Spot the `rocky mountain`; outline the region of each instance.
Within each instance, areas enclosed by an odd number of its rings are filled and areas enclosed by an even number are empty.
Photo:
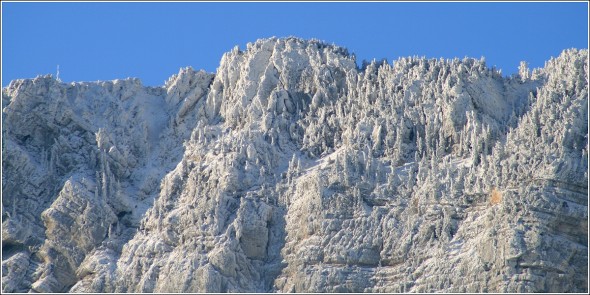
[[[499,292],[588,292],[588,50],[568,49],[539,69],[529,70],[523,61],[518,75],[506,77],[480,59],[451,59],[401,58],[393,63],[372,61],[360,67],[346,49],[314,40],[271,38],[250,43],[244,52],[237,47],[224,55],[216,74],[185,68],[168,80],[163,87],[144,87],[138,79],[97,82],[63,83],[50,76],[14,81],[2,91],[2,292]]]

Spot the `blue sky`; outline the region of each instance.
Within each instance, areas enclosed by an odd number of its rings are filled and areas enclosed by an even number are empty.
[[[10,3],[2,2],[2,84],[4,88],[13,79],[34,77],[40,74],[56,73],[56,65],[60,64],[60,77],[64,82],[104,80],[131,77],[139,77],[145,85],[158,86],[184,66],[215,72],[222,55],[237,45],[243,49],[247,43],[261,38],[295,36],[305,38],[315,38],[346,47],[357,56],[358,61],[387,58],[390,63],[400,57],[417,55],[431,58],[476,57],[485,56],[488,66],[497,66],[505,75],[515,73],[520,60],[527,60],[531,67],[542,67],[551,56],[557,56],[564,48],[588,48],[588,4],[581,2],[573,3],[284,3]]]

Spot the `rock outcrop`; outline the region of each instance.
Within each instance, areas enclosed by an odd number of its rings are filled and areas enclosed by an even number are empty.
[[[389,65],[386,61],[366,63],[360,68],[346,49],[314,40],[268,38],[249,44],[244,52],[236,48],[223,56],[216,75],[184,68],[162,87],[143,87],[138,79],[63,84],[50,76],[14,81],[2,91],[2,248],[2,292],[541,292],[588,292],[588,50],[569,49],[532,72],[522,63],[519,74],[508,78],[487,67],[484,60],[402,58]]]

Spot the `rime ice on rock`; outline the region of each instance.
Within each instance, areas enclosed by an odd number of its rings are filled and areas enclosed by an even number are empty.
[[[486,66],[484,59],[444,59],[401,58],[392,64],[374,61],[357,68],[355,59],[346,49],[314,40],[272,38],[249,43],[245,51],[236,48],[225,54],[215,75],[185,67],[160,87],[143,87],[138,79],[64,84],[49,76],[13,81],[3,92],[3,183],[2,194],[3,292],[439,292],[587,292],[588,50],[567,50],[540,69],[530,70],[524,61],[517,75],[507,78]]]

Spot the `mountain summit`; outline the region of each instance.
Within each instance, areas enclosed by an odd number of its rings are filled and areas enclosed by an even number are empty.
[[[270,38],[249,44],[244,52],[236,48],[224,55],[216,74],[184,68],[161,87],[144,87],[138,79],[64,84],[50,76],[14,81],[2,91],[2,292],[502,292],[588,292],[588,50],[569,49],[532,72],[523,62],[518,75],[504,77],[481,59],[450,59],[400,58],[393,63],[373,62],[357,67],[355,57],[342,47],[294,38]]]

